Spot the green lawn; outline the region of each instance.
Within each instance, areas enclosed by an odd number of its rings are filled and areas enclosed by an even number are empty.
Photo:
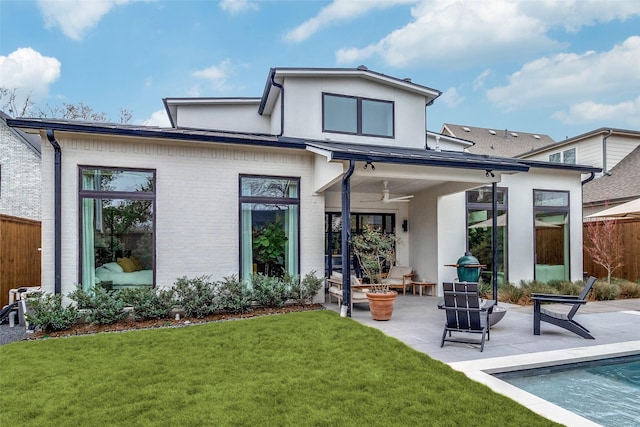
[[[330,311],[312,311],[185,327],[19,342],[0,347],[0,426],[201,426],[297,426],[301,425],[328,426],[474,426],[538,426],[554,424],[518,404],[394,339]]]

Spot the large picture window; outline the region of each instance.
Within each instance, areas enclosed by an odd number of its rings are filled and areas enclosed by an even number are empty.
[[[542,282],[547,282],[551,280],[569,280],[570,276],[569,265],[569,193],[565,191],[534,190],[534,218],[535,240],[535,280]]]
[[[155,172],[151,170],[142,170],[88,167],[80,167],[80,281],[82,289],[87,291],[99,284],[110,289],[141,286],[154,286],[155,243],[154,233],[155,215]]]
[[[467,220],[467,248],[478,260],[482,264],[487,266],[482,272],[483,281],[491,283],[493,272],[493,247],[492,243],[493,223],[492,187],[484,187],[466,192]],[[497,219],[497,266],[498,284],[508,280],[507,269],[508,216],[507,190],[503,188],[497,188]]]
[[[299,179],[291,178],[256,176],[240,176],[240,274],[242,279],[249,279],[253,273],[260,273],[271,276],[281,277],[286,273],[295,276],[299,275]]]
[[[331,94],[324,93],[323,98],[323,131],[353,134],[369,136],[394,137],[394,102]]]

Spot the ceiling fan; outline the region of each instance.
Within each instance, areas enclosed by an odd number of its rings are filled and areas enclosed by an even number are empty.
[[[371,200],[362,200],[361,202],[367,203],[368,202],[380,202],[384,203],[405,202],[410,202],[414,195],[410,195],[402,196],[391,198],[390,193],[388,189],[388,181],[383,181],[384,188],[383,188],[381,197],[379,199]]]

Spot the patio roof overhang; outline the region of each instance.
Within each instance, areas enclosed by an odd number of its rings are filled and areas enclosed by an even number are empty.
[[[507,172],[525,172],[529,171],[529,165],[516,159],[473,154],[464,152],[425,150],[386,146],[316,141],[306,141],[307,150],[324,156],[330,161],[346,161],[350,160],[359,161],[411,165],[434,166],[439,167]],[[280,138],[294,143],[295,139],[289,138]]]

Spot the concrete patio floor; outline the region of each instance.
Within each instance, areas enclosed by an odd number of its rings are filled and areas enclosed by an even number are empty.
[[[395,303],[392,319],[388,321],[373,321],[367,304],[355,304],[351,317],[363,324],[376,328],[437,360],[447,363],[525,354],[633,341],[640,341],[640,299],[597,302],[590,302],[580,308],[574,319],[590,330],[595,339],[588,340],[561,328],[542,322],[540,336],[533,336],[533,313],[532,306],[521,306],[499,302],[499,306],[508,309],[505,317],[491,329],[490,341],[485,342],[484,351],[480,353],[479,346],[447,342],[441,349],[440,342],[444,325],[444,312],[437,308],[438,297],[411,295],[399,295]],[[339,306],[334,302],[325,304],[326,308],[339,312]]]
[[[395,303],[392,319],[388,321],[373,321],[367,304],[355,304],[351,318],[363,324],[376,328],[434,359],[439,360],[464,373],[469,377],[488,386],[497,392],[506,395],[539,414],[567,426],[599,426],[593,422],[493,377],[491,373],[562,364],[632,354],[640,354],[640,299],[596,302],[590,302],[579,309],[574,319],[590,330],[595,339],[589,340],[545,322],[541,323],[541,335],[533,336],[533,306],[526,307],[499,302],[499,306],[508,309],[505,317],[491,329],[491,339],[485,342],[484,351],[480,353],[479,346],[448,342],[441,348],[440,343],[444,325],[444,311],[437,309],[438,297],[411,295],[399,295]],[[335,303],[325,303],[325,308],[338,312],[341,308]]]

